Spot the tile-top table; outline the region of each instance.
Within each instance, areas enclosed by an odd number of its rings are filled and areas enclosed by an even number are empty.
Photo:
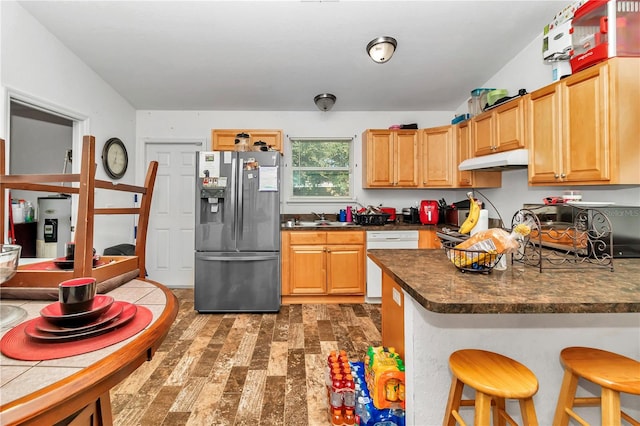
[[[0,354],[0,418],[3,425],[24,424],[54,424],[80,412],[76,419],[94,415],[99,424],[112,424],[109,390],[125,378],[144,362],[150,360],[167,333],[177,314],[177,300],[171,291],[162,285],[151,281],[135,279],[107,293],[117,301],[124,301],[148,308],[153,314],[153,320],[144,330],[125,340],[110,346],[88,353],[70,357],[43,361],[19,361]],[[38,317],[40,310],[53,301],[29,300],[1,300],[0,303],[20,307],[27,311],[26,320]]]

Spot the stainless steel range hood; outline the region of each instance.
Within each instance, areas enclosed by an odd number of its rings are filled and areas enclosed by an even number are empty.
[[[480,170],[487,171],[499,171],[520,168],[526,168],[528,165],[528,149],[519,149],[477,157],[465,160],[459,165],[459,170],[464,171]]]

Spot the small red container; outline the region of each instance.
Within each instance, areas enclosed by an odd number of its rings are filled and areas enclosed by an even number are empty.
[[[420,222],[423,224],[437,224],[439,220],[439,206],[437,200],[422,200],[420,206],[420,210],[419,214],[420,218]]]

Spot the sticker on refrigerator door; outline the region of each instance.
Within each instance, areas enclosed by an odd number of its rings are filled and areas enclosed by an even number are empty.
[[[258,169],[259,173],[259,191],[278,191],[278,167],[267,166],[263,166]]]
[[[199,152],[199,177],[220,177],[220,153],[211,151],[207,152]]]

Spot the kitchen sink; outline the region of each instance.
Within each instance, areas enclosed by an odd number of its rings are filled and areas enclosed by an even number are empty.
[[[352,222],[329,221],[316,220],[316,221],[309,222],[303,221],[299,222],[299,226],[304,227],[304,226],[333,227],[356,226],[360,226]]]
[[[352,222],[327,221],[322,221],[318,220],[319,221],[301,221],[294,225],[293,228],[312,227],[358,227],[361,226]],[[284,227],[292,227],[286,225]]]

